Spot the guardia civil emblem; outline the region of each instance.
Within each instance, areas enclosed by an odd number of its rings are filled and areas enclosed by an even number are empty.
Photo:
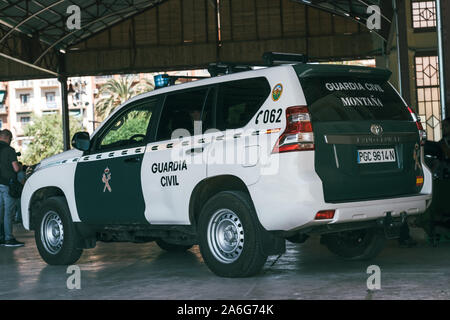
[[[277,84],[274,88],[272,92],[272,97],[273,101],[277,101],[279,100],[281,96],[283,91],[283,87],[282,84]]]
[[[106,192],[106,190],[109,190],[107,191],[112,192],[112,189],[109,183],[110,179],[111,181],[111,175],[109,167],[105,168],[102,178],[102,182],[104,183],[104,188],[103,192]]]
[[[377,136],[378,136],[382,135],[383,131],[383,129],[381,125],[372,124],[370,129],[372,134],[373,134]]]

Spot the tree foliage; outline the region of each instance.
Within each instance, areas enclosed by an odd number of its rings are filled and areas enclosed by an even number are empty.
[[[149,80],[145,79],[139,82],[134,82],[132,78],[128,77],[122,78],[117,79],[112,79],[107,82],[100,88],[99,93],[102,98],[95,104],[96,113],[99,121],[103,121],[107,117],[120,105],[137,95],[153,90],[154,86]]]
[[[132,111],[126,115],[126,117],[118,120],[108,133],[107,133],[102,142],[102,146],[106,146],[123,141],[124,143],[132,137],[136,135],[145,135],[151,116],[151,112],[144,110],[137,111]]]
[[[24,163],[29,165],[38,163],[45,158],[55,155],[63,151],[63,143],[62,120],[60,114],[53,114],[49,115],[44,115],[40,117],[33,115],[31,123],[26,126],[24,130],[25,136],[31,137],[31,141],[22,155]],[[85,131],[80,121],[74,117],[70,117],[70,134],[71,138],[77,131]]]

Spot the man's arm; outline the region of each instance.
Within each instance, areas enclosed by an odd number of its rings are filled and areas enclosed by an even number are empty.
[[[21,169],[20,170],[20,166],[18,162],[19,161],[13,161],[12,164],[13,169],[16,173],[20,171]]]
[[[20,170],[20,166],[18,161],[16,152],[13,148],[9,148],[9,153],[8,157],[10,162],[11,160],[12,167],[15,173],[19,172]]]

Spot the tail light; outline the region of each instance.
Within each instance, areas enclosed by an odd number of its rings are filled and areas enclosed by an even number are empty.
[[[301,151],[314,150],[314,139],[311,121],[309,112],[307,106],[294,106],[286,109],[286,115],[287,123],[286,128],[278,140],[273,150],[273,153],[281,153],[295,151]]]
[[[335,210],[325,210],[317,212],[316,217],[315,215],[315,220],[328,220],[333,219],[335,214]]]
[[[419,132],[420,140],[421,145],[424,145],[427,139],[427,135],[426,132],[423,127],[422,124],[419,119],[415,112],[409,107],[407,107],[413,119],[413,121],[415,121],[417,128]]]

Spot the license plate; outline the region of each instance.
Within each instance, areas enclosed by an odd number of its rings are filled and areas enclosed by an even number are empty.
[[[358,150],[357,153],[357,164],[377,163],[396,162],[396,156],[395,151],[392,147],[391,149],[380,149]]]

